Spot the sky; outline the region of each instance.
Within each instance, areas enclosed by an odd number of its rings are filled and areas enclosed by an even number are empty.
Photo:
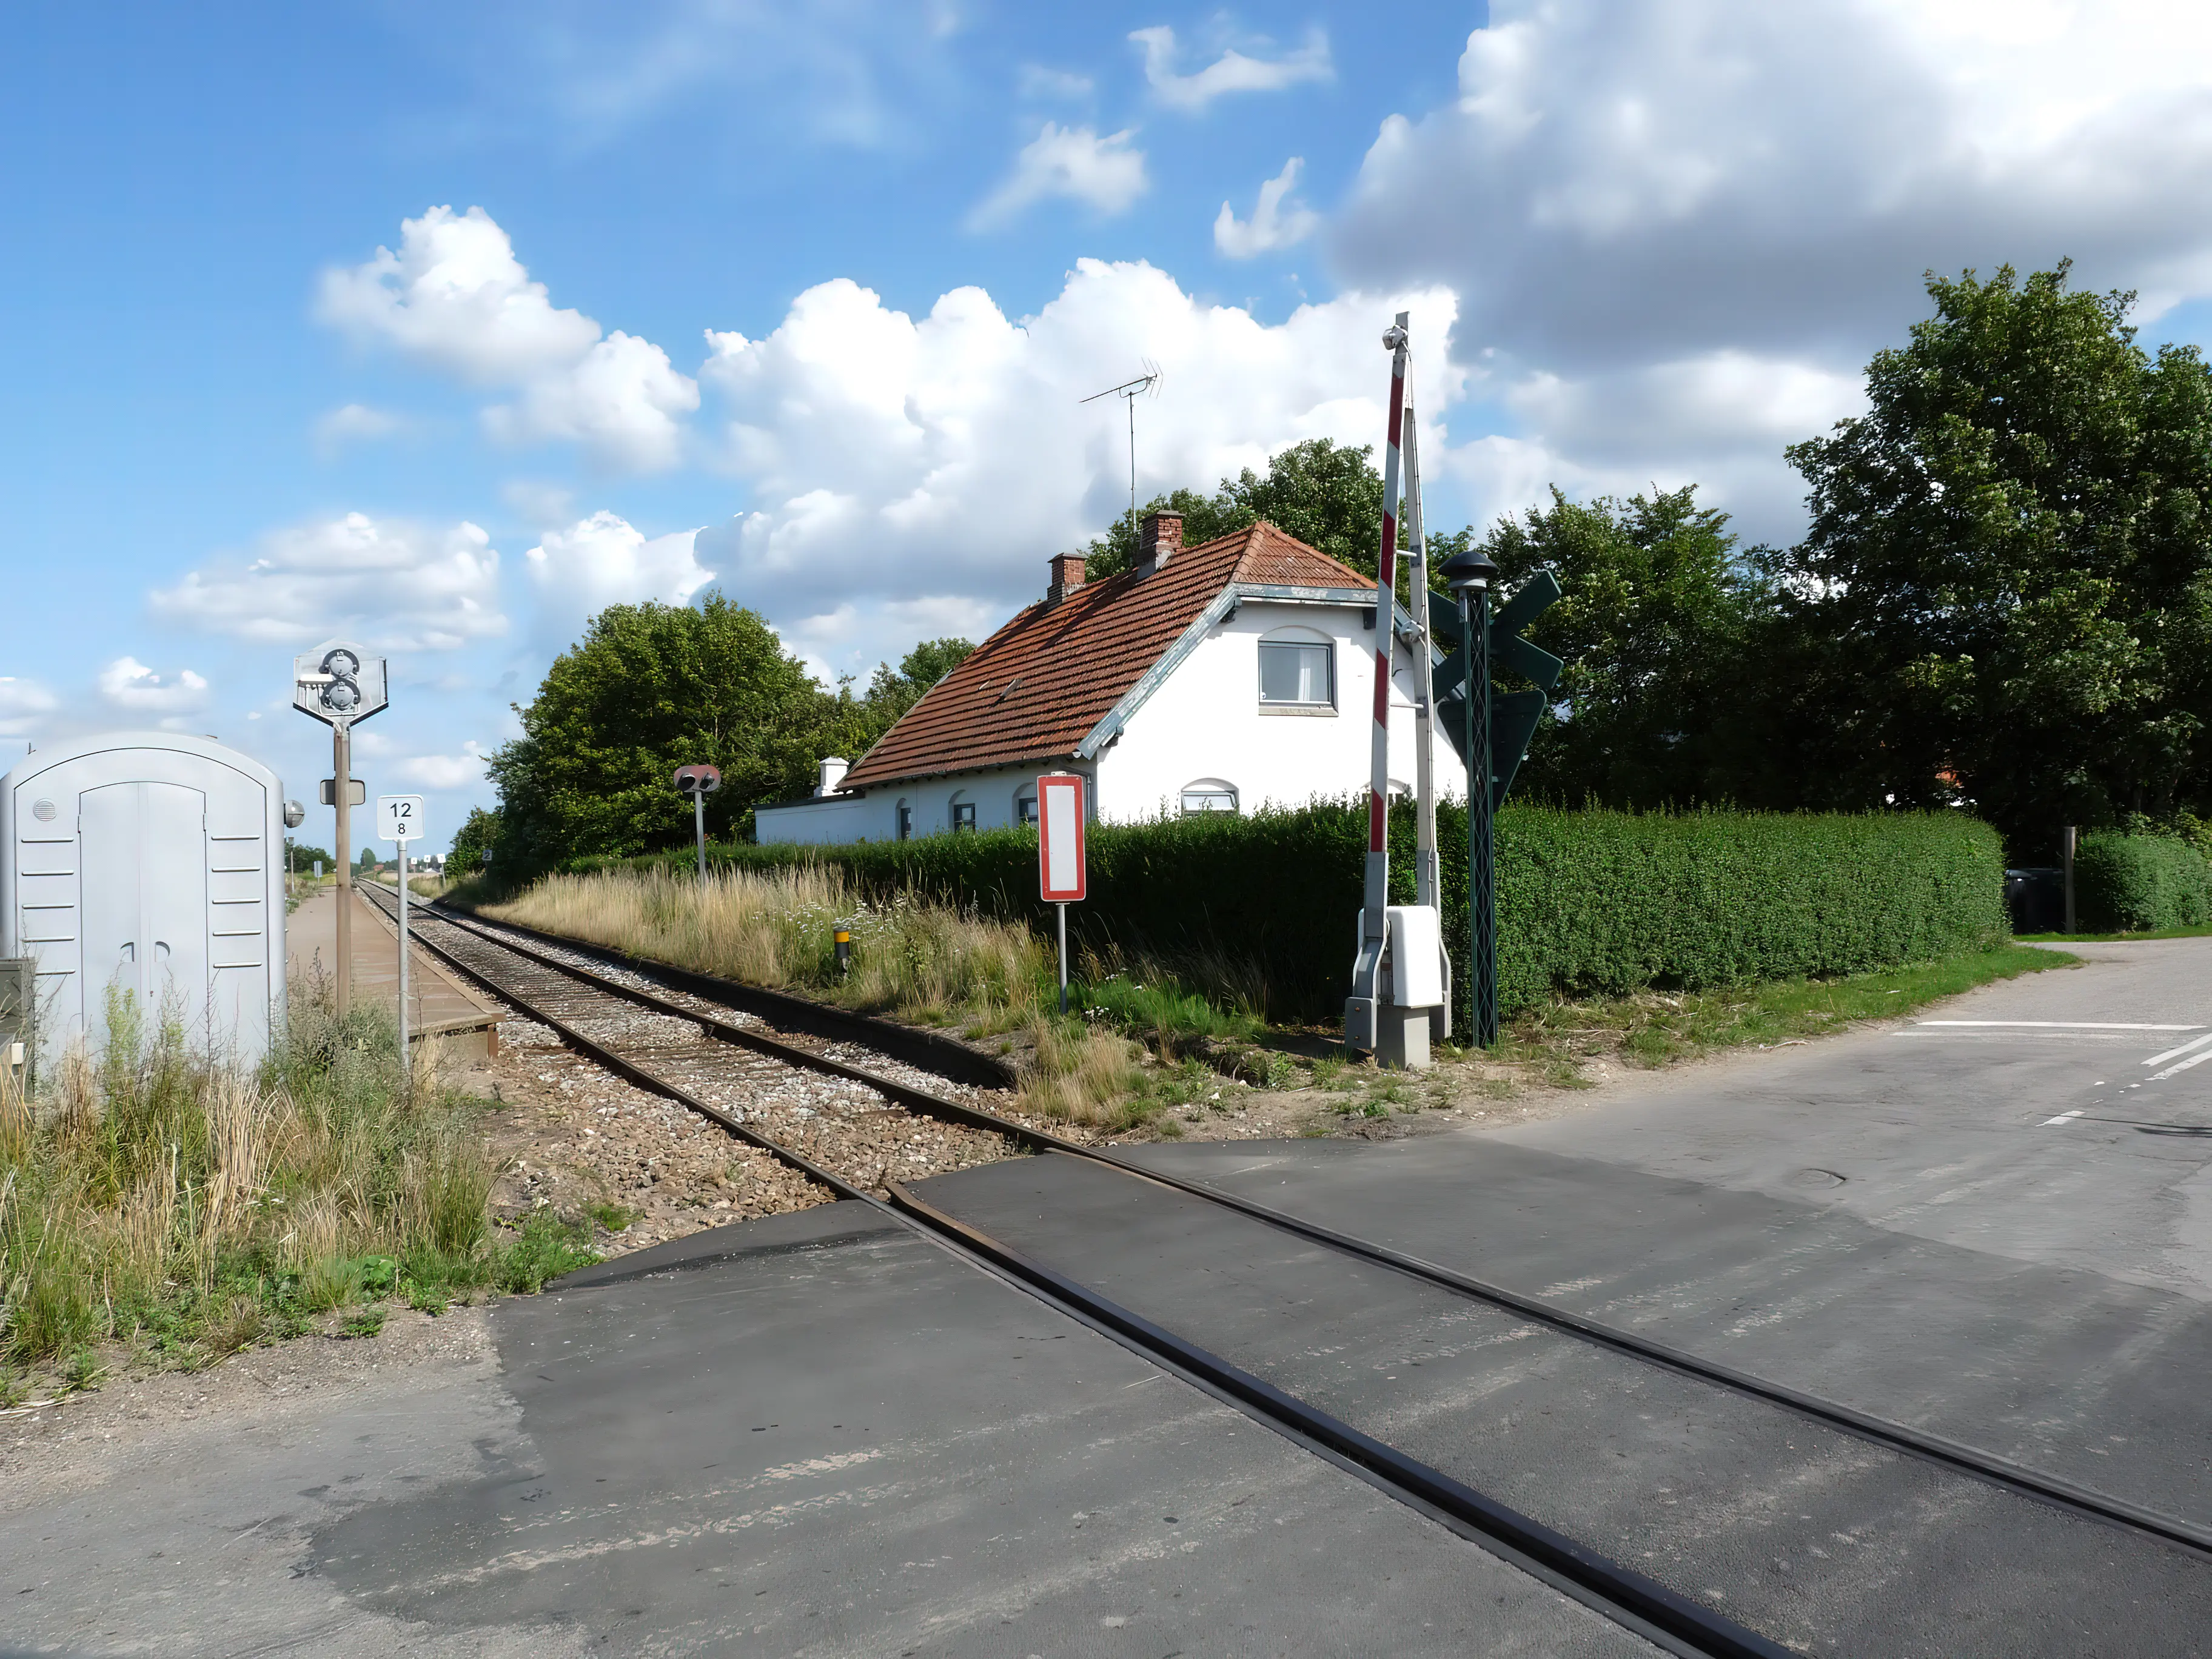
[[[1139,494],[1213,484],[1298,440],[1380,442],[1392,314],[1410,311],[1430,524],[1486,523],[1564,490],[1578,499],[1692,483],[1749,540],[1786,544],[1802,531],[1802,486],[1781,452],[1859,410],[1865,362],[1928,313],[1923,273],[2073,264],[2078,285],[2136,290],[2144,343],[2204,341],[2212,317],[2212,8],[2140,0],[1657,0],[1260,8],[720,0],[179,7],[33,0],[10,8],[0,59],[0,476],[10,522],[0,658],[0,767],[36,747],[121,728],[210,733],[270,764],[302,800],[329,769],[327,732],[290,709],[293,655],[338,636],[388,655],[392,705],[356,734],[368,793],[423,793],[434,848],[491,793],[482,769],[555,659],[605,605],[721,592],[758,611],[827,684],[946,633],[980,639],[1044,588],[1047,558],[1097,535],[1129,499],[1126,409],[1085,397],[1156,367],[1160,385],[1135,405]],[[302,837],[328,845],[329,812],[313,808]]]

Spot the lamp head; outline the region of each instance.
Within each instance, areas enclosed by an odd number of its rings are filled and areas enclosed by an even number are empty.
[[[1479,546],[1469,546],[1454,556],[1443,564],[1440,573],[1449,588],[1456,593],[1486,590],[1494,586],[1499,574],[1498,567]]]

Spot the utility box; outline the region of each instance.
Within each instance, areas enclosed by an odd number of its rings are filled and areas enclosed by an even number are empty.
[[[101,737],[30,756],[0,780],[0,957],[34,957],[37,1062],[44,1071],[81,1036],[96,1048],[104,1038],[110,989],[131,995],[149,1031],[165,1018],[181,1021],[194,1048],[252,1062],[265,1054],[285,996],[283,797],[277,778],[258,763],[209,739],[137,732]]]

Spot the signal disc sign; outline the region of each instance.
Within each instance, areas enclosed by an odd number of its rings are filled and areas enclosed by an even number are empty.
[[[1037,780],[1041,898],[1046,902],[1082,902],[1087,894],[1087,872],[1084,838],[1085,813],[1085,779],[1073,775],[1050,775]]]

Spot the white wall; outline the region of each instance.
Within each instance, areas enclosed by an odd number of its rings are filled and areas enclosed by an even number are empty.
[[[1179,811],[1182,788],[1200,780],[1218,780],[1236,786],[1242,811],[1269,804],[1298,807],[1317,795],[1339,798],[1364,791],[1370,781],[1376,633],[1362,625],[1363,608],[1248,600],[1211,634],[1133,717],[1120,740],[1099,759],[1099,817],[1109,821],[1132,821]],[[1328,713],[1263,708],[1260,702],[1258,646],[1263,637],[1285,634],[1328,639],[1335,649],[1336,707]],[[1411,790],[1416,777],[1410,652],[1395,647],[1390,727],[1390,776]],[[1464,794],[1464,769],[1440,732],[1433,741],[1438,793],[1455,799]]]
[[[954,801],[970,801],[976,806],[975,826],[978,830],[1011,826],[1018,822],[1015,804],[1018,793],[1031,792],[1039,775],[1056,770],[1090,774],[1088,766],[1032,764],[927,780],[910,785],[876,787],[860,799],[811,799],[792,805],[757,810],[757,838],[764,843],[833,844],[896,839],[898,805],[902,802],[912,807],[911,833],[915,837],[951,832]]]

